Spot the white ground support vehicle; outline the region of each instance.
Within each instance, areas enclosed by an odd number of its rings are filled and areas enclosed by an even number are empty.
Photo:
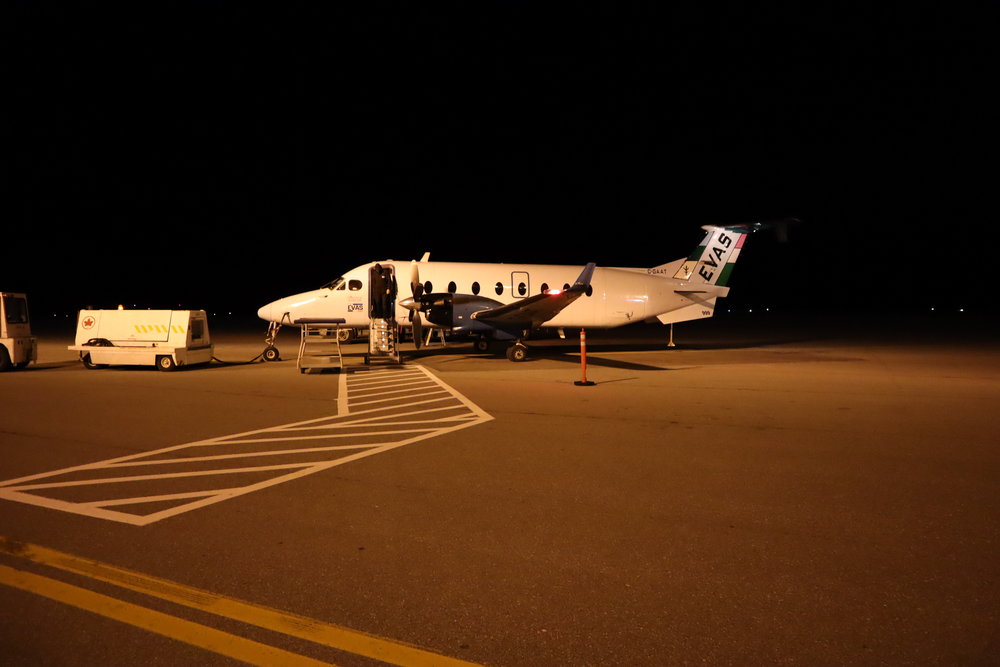
[[[76,332],[75,344],[67,349],[79,351],[82,364],[89,369],[113,365],[150,365],[164,371],[170,371],[180,366],[208,363],[213,359],[214,349],[210,336],[206,312],[202,310],[80,310]]]
[[[0,292],[0,371],[4,371],[14,368],[23,368],[33,361],[37,361],[37,341],[31,334],[26,296],[22,293]]]

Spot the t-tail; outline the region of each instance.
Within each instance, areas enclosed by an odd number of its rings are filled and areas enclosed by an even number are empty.
[[[726,296],[729,290],[728,281],[748,235],[761,227],[758,223],[744,225],[720,226],[709,225],[701,227],[707,232],[700,244],[685,258],[651,269],[649,273],[671,278],[675,281],[672,292],[680,299],[656,317],[664,324],[713,316],[717,298]]]
[[[694,284],[701,283],[711,285],[726,286],[747,236],[754,228],[747,225],[725,227],[715,226],[703,226],[707,233],[703,240],[692,252],[673,275],[674,279],[690,282]]]

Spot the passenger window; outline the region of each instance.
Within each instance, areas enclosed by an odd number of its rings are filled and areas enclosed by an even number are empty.
[[[456,293],[457,289],[456,283],[454,281],[450,281],[448,285],[448,292],[453,294]]]
[[[348,284],[351,291],[357,291],[361,290],[363,286],[362,281],[355,279],[351,279]]]
[[[593,289],[591,285],[587,285],[585,292],[586,296],[590,297],[593,293]]]
[[[545,293],[549,291],[549,288],[547,283],[542,283],[540,290],[540,292],[544,294]]]
[[[568,291],[570,288],[570,286],[567,282],[565,285],[564,283],[563,291]]]
[[[473,282],[472,285],[472,292],[474,295],[478,295],[480,291],[480,284],[477,282]]]
[[[431,281],[427,281],[424,285],[424,292],[428,294],[432,293],[433,291],[433,286]]]
[[[519,296],[525,296],[525,295],[527,291],[526,283],[522,282],[518,284],[518,288],[517,288]]]
[[[497,282],[495,286],[495,290],[497,295],[502,295],[503,291],[503,286],[501,282]]]

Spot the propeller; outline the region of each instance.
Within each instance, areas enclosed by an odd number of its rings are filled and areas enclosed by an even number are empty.
[[[423,293],[423,286],[420,281],[419,272],[419,267],[416,261],[414,259],[411,263],[411,273],[410,280],[411,292],[415,301],[419,301]]]
[[[423,287],[419,277],[419,270],[417,262],[415,260],[411,262],[411,272],[410,281],[412,300],[407,300],[409,303],[404,302],[403,305],[409,309],[409,318],[412,324],[412,328],[414,343],[417,349],[421,348],[422,338],[422,322],[420,314],[421,299],[423,292]]]

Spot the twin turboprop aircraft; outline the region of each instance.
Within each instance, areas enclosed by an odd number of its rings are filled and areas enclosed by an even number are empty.
[[[380,308],[389,310],[396,321],[412,328],[415,345],[420,347],[422,327],[438,328],[454,334],[474,336],[478,351],[486,351],[492,340],[512,341],[506,355],[513,361],[525,360],[528,351],[523,341],[539,329],[615,328],[639,321],[680,322],[712,316],[717,299],[728,294],[727,282],[748,234],[760,228],[760,224],[702,227],[707,235],[688,257],[651,268],[606,268],[588,264],[584,267],[479,263],[431,262],[427,253],[420,261],[398,262],[391,260],[360,265],[319,289],[282,298],[260,308],[257,315],[270,323],[266,359],[278,358],[273,342],[278,327],[306,321],[341,322],[343,327],[364,330]],[[370,287],[374,284],[387,286],[378,296]],[[403,295],[396,286],[409,283]]]

